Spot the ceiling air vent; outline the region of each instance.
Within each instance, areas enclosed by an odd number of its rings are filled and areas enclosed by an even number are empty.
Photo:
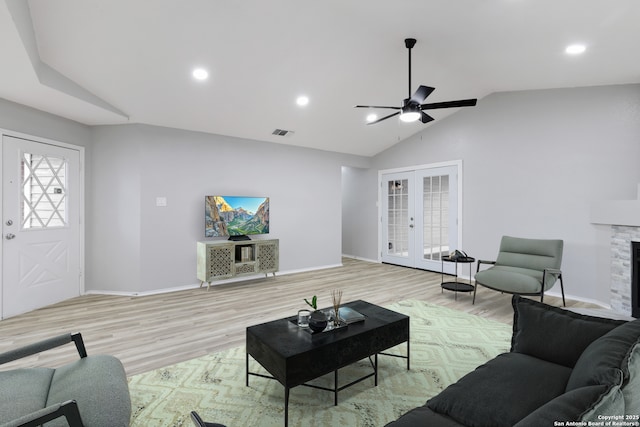
[[[273,135],[282,136],[292,135],[294,132],[292,131],[280,129],[275,129],[272,133]]]

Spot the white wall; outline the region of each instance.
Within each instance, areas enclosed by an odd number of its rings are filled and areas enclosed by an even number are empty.
[[[495,259],[501,235],[509,235],[537,238],[562,238],[565,242],[563,266],[566,293],[584,299],[609,303],[609,260],[605,256],[607,231],[589,222],[590,203],[596,200],[619,199],[635,199],[640,176],[640,85],[613,86],[502,93],[493,94],[480,100],[477,107],[465,109],[433,124],[423,131],[383,152],[373,159],[372,173],[378,170],[462,159],[464,172],[463,193],[463,248],[475,258]],[[372,233],[377,233],[378,223],[376,213],[368,211],[359,217]],[[371,257],[371,249],[369,245],[352,248],[354,256]]]
[[[86,206],[87,220],[85,227],[86,233],[86,273],[85,287],[87,291],[140,292],[142,278],[140,256],[143,245],[140,238],[141,210],[141,175],[148,165],[141,149],[140,139],[136,126],[101,126],[92,129],[92,155],[88,163],[88,173],[92,178],[92,184],[87,190]]]
[[[90,139],[90,127],[72,121],[0,98],[0,128],[39,137],[86,147],[88,148]]]
[[[196,241],[204,239],[204,195],[220,193],[270,196],[271,200],[271,238],[280,238],[280,268],[282,272],[322,268],[341,264],[342,166],[367,167],[371,159],[283,145],[142,125],[104,126],[90,127],[5,100],[0,99],[0,128],[86,147],[85,184],[86,218],[85,288],[90,292],[142,293],[197,284],[195,253]],[[167,197],[168,206],[163,208],[154,206],[158,196]]]
[[[196,241],[204,240],[204,196],[216,194],[270,196],[270,234],[264,238],[280,238],[280,270],[284,272],[319,268],[341,264],[341,232],[342,208],[341,169],[343,165],[362,166],[368,164],[369,159],[277,144],[143,125],[98,126],[94,130],[92,174],[94,183],[90,210],[92,218],[87,288],[96,291],[146,292],[196,284]],[[156,197],[167,197],[167,207],[156,207]]]
[[[376,231],[372,232],[370,225],[365,219],[373,215],[377,215],[377,175],[369,168],[346,167],[342,168],[342,251],[345,255],[373,261],[377,261],[378,235]]]

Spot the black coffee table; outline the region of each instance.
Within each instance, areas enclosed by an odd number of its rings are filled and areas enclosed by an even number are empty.
[[[352,308],[366,316],[365,320],[336,330],[313,335],[297,326],[293,321],[295,316],[248,327],[246,331],[246,383],[248,387],[250,375],[278,380],[285,388],[285,401],[284,426],[288,426],[288,408],[290,389],[301,385],[334,392],[334,404],[338,405],[338,392],[367,378],[374,376],[374,385],[377,386],[378,364],[378,353],[407,359],[407,369],[410,369],[409,342],[409,317],[364,301],[360,300],[342,305]],[[366,358],[371,362],[373,372],[348,384],[338,387],[338,370],[353,363]],[[332,389],[306,383],[312,380],[334,372],[334,385]],[[249,372],[249,355],[265,368],[272,376]],[[382,352],[403,342],[407,342],[407,356]]]

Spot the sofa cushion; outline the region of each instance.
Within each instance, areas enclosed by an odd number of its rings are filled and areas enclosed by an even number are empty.
[[[76,400],[84,423],[87,427],[94,426],[109,426],[114,427],[129,426],[131,411],[131,405],[126,376],[121,362],[116,357],[105,355],[97,355],[80,359],[57,369],[54,374],[47,404],[59,403],[68,400]],[[63,418],[59,418],[46,426],[68,426]]]
[[[620,405],[624,403],[617,386],[593,385],[575,389],[561,395],[542,406],[517,423],[514,427],[530,427],[553,426],[555,422],[568,420],[575,421],[603,421],[598,419],[598,415],[617,415],[624,414],[624,406],[620,409]]]
[[[11,420],[41,409],[46,406],[47,393],[54,373],[54,369],[44,368],[32,368],[30,369],[18,369],[2,372],[0,372],[0,403],[0,420]]]
[[[474,427],[503,427],[512,426],[535,410],[563,393],[571,372],[570,368],[547,362],[521,353],[505,353],[496,357],[467,375],[427,402],[427,406],[434,411],[448,416],[465,426]]]
[[[415,408],[401,416],[399,419],[388,424],[384,427],[462,427],[466,427],[447,416],[434,412],[425,405],[420,407]]]
[[[533,300],[514,295],[512,302],[514,313],[513,330],[511,351],[526,354],[554,363],[572,368],[586,348],[594,341],[618,326],[626,322],[622,320],[613,320],[579,314],[556,307],[550,306]]]

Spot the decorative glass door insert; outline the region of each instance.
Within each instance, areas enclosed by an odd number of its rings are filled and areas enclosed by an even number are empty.
[[[449,175],[441,175],[437,176],[423,177],[423,258],[429,260],[440,261],[442,256],[449,254]]]
[[[64,227],[68,223],[66,203],[67,184],[66,180],[68,167],[66,159],[52,156],[35,154],[23,152],[21,163],[22,185],[22,229]]]
[[[388,224],[388,253],[400,256],[407,256],[409,249],[409,239],[408,220],[409,216],[408,207],[409,196],[408,191],[408,180],[393,180],[388,182],[388,215],[389,219]]]
[[[382,261],[398,265],[413,266],[413,256],[415,240],[414,225],[414,175],[412,172],[383,175],[382,210],[383,214],[382,223],[382,236],[383,242],[382,255]]]

